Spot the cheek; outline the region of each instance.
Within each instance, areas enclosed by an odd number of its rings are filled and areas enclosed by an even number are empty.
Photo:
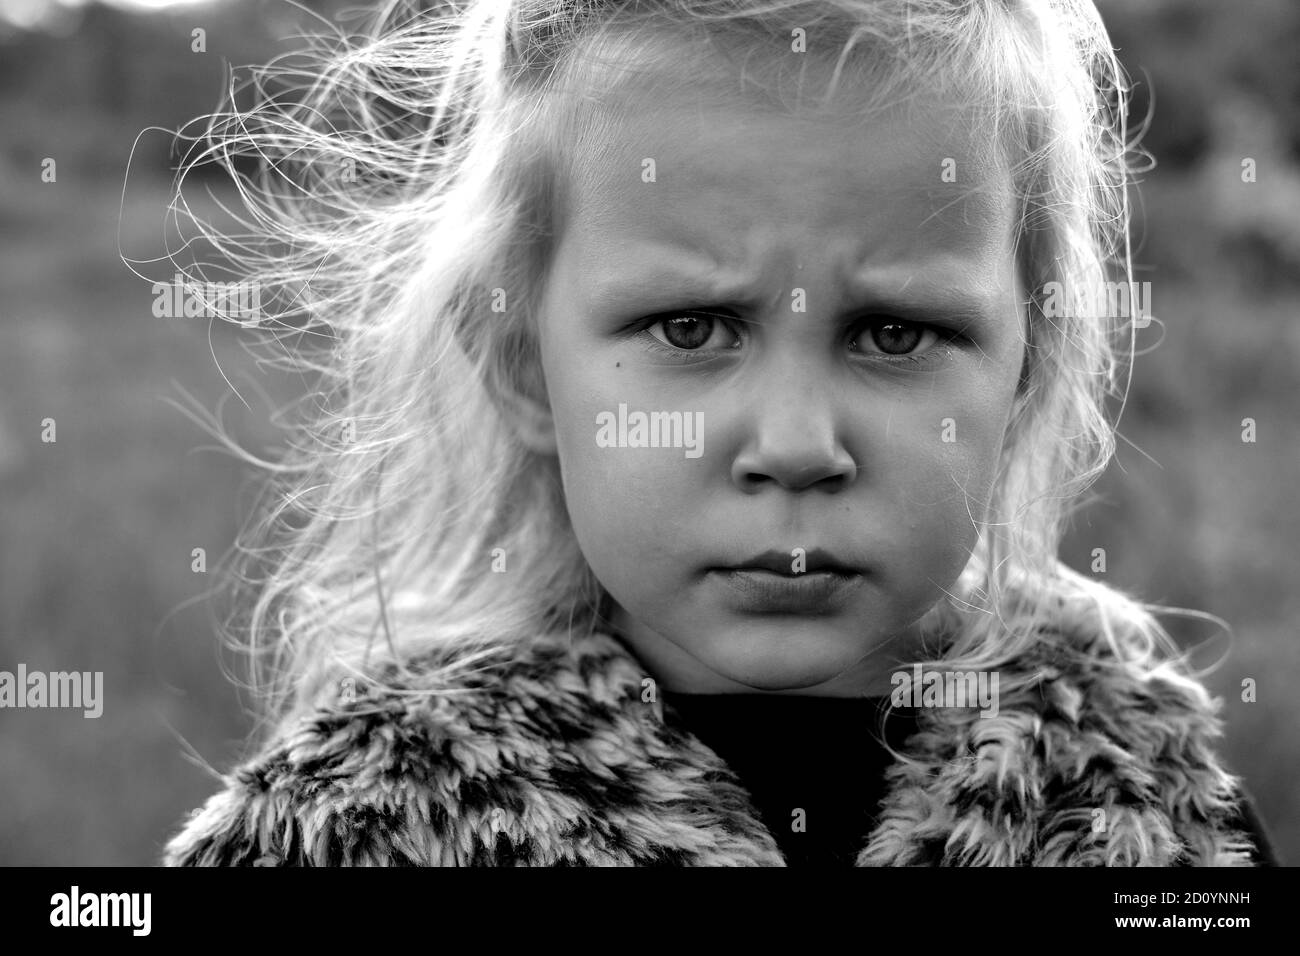
[[[673,595],[683,570],[689,565],[682,553],[682,542],[691,540],[690,520],[697,517],[679,503],[693,500],[681,481],[684,470],[692,463],[666,458],[681,453],[674,449],[601,448],[595,444],[594,410],[563,445],[561,472],[567,510],[578,545],[597,579],[626,606],[656,606]]]
[[[681,449],[667,448],[604,447],[597,442],[599,415],[617,416],[620,402],[632,410],[651,408],[654,395],[642,396],[628,385],[630,378],[610,361],[607,369],[590,360],[572,363],[559,354],[548,354],[544,343],[543,352],[549,400],[555,428],[561,478],[567,509],[578,543],[596,575],[607,583],[623,578],[647,576],[659,555],[670,555],[679,530],[689,521],[690,481],[701,461],[686,459]]]
[[[903,436],[886,444],[887,478],[897,522],[897,541],[907,543],[906,554],[898,556],[915,570],[922,566],[959,572],[979,536],[979,523],[985,519],[987,503],[997,469],[1009,407],[999,390],[972,391],[956,410],[932,405],[920,408],[907,415],[898,432]]]

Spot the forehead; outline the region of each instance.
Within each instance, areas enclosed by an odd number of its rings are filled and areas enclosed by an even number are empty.
[[[741,86],[711,62],[693,62],[704,54],[679,48],[673,66],[665,68],[648,59],[630,73],[587,75],[599,92],[577,106],[585,112],[564,185],[564,242],[573,254],[592,262],[625,253],[639,257],[651,249],[699,251],[721,261],[751,262],[760,249],[815,253],[888,267],[926,258],[960,260],[969,268],[982,268],[1007,255],[1014,241],[1014,203],[1010,170],[976,110],[947,102],[937,90],[911,88],[908,99],[862,110],[872,91],[843,82],[830,109],[788,108]]]

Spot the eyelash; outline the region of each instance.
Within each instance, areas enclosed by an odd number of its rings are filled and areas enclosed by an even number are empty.
[[[862,334],[874,326],[897,325],[934,332],[939,340],[923,353],[896,355],[880,352],[859,352],[855,354],[869,355],[875,361],[901,368],[921,368],[937,364],[946,353],[946,348],[962,338],[962,333],[943,327],[885,316],[875,320],[862,323],[858,335]],[[707,311],[690,309],[658,314],[642,323],[637,338],[642,346],[648,350],[680,362],[700,361],[689,357],[700,355],[714,356],[730,350],[680,349],[664,343],[651,334],[650,329],[671,319],[687,316],[709,318],[725,324],[735,323],[748,324],[733,317]]]

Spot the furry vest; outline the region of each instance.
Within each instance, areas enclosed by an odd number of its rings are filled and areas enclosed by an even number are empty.
[[[165,865],[784,865],[785,861],[737,778],[718,756],[682,726],[672,709],[643,692],[644,668],[617,639],[599,634],[591,637],[544,636],[488,670],[451,678],[448,655],[428,654],[382,676],[407,690],[403,694],[357,685],[355,695],[330,690],[309,713],[224,778],[224,788],[191,814],[163,851]],[[1033,653],[1021,663],[1030,685],[1000,696],[997,716],[981,718],[976,708],[923,708],[905,751],[912,759],[891,766],[877,824],[861,843],[859,866],[976,865],[1251,865],[1252,843],[1236,822],[1239,781],[1218,762],[1211,745],[1220,732],[1216,703],[1194,682],[1138,672],[1116,661],[1088,607],[1063,600]]]

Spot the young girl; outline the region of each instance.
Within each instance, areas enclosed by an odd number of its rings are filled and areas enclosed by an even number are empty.
[[[259,561],[273,559],[244,625],[267,720],[265,740],[165,847],[166,864],[1249,865],[1267,857],[1247,796],[1213,752],[1217,708],[1145,605],[1062,565],[1056,556],[1068,504],[1104,470],[1115,445],[1104,402],[1120,388],[1136,322],[1105,290],[1128,289],[1128,149],[1123,80],[1097,13],[1086,0],[653,0],[488,0],[385,12],[369,40],[343,44],[297,86],[276,66],[257,89],[282,88],[251,111],[222,114],[207,132],[212,156],[260,160],[260,176],[238,178],[260,232],[222,247],[257,280],[294,303],[279,327],[326,343],[300,359],[323,382],[295,456],[282,464]]]

